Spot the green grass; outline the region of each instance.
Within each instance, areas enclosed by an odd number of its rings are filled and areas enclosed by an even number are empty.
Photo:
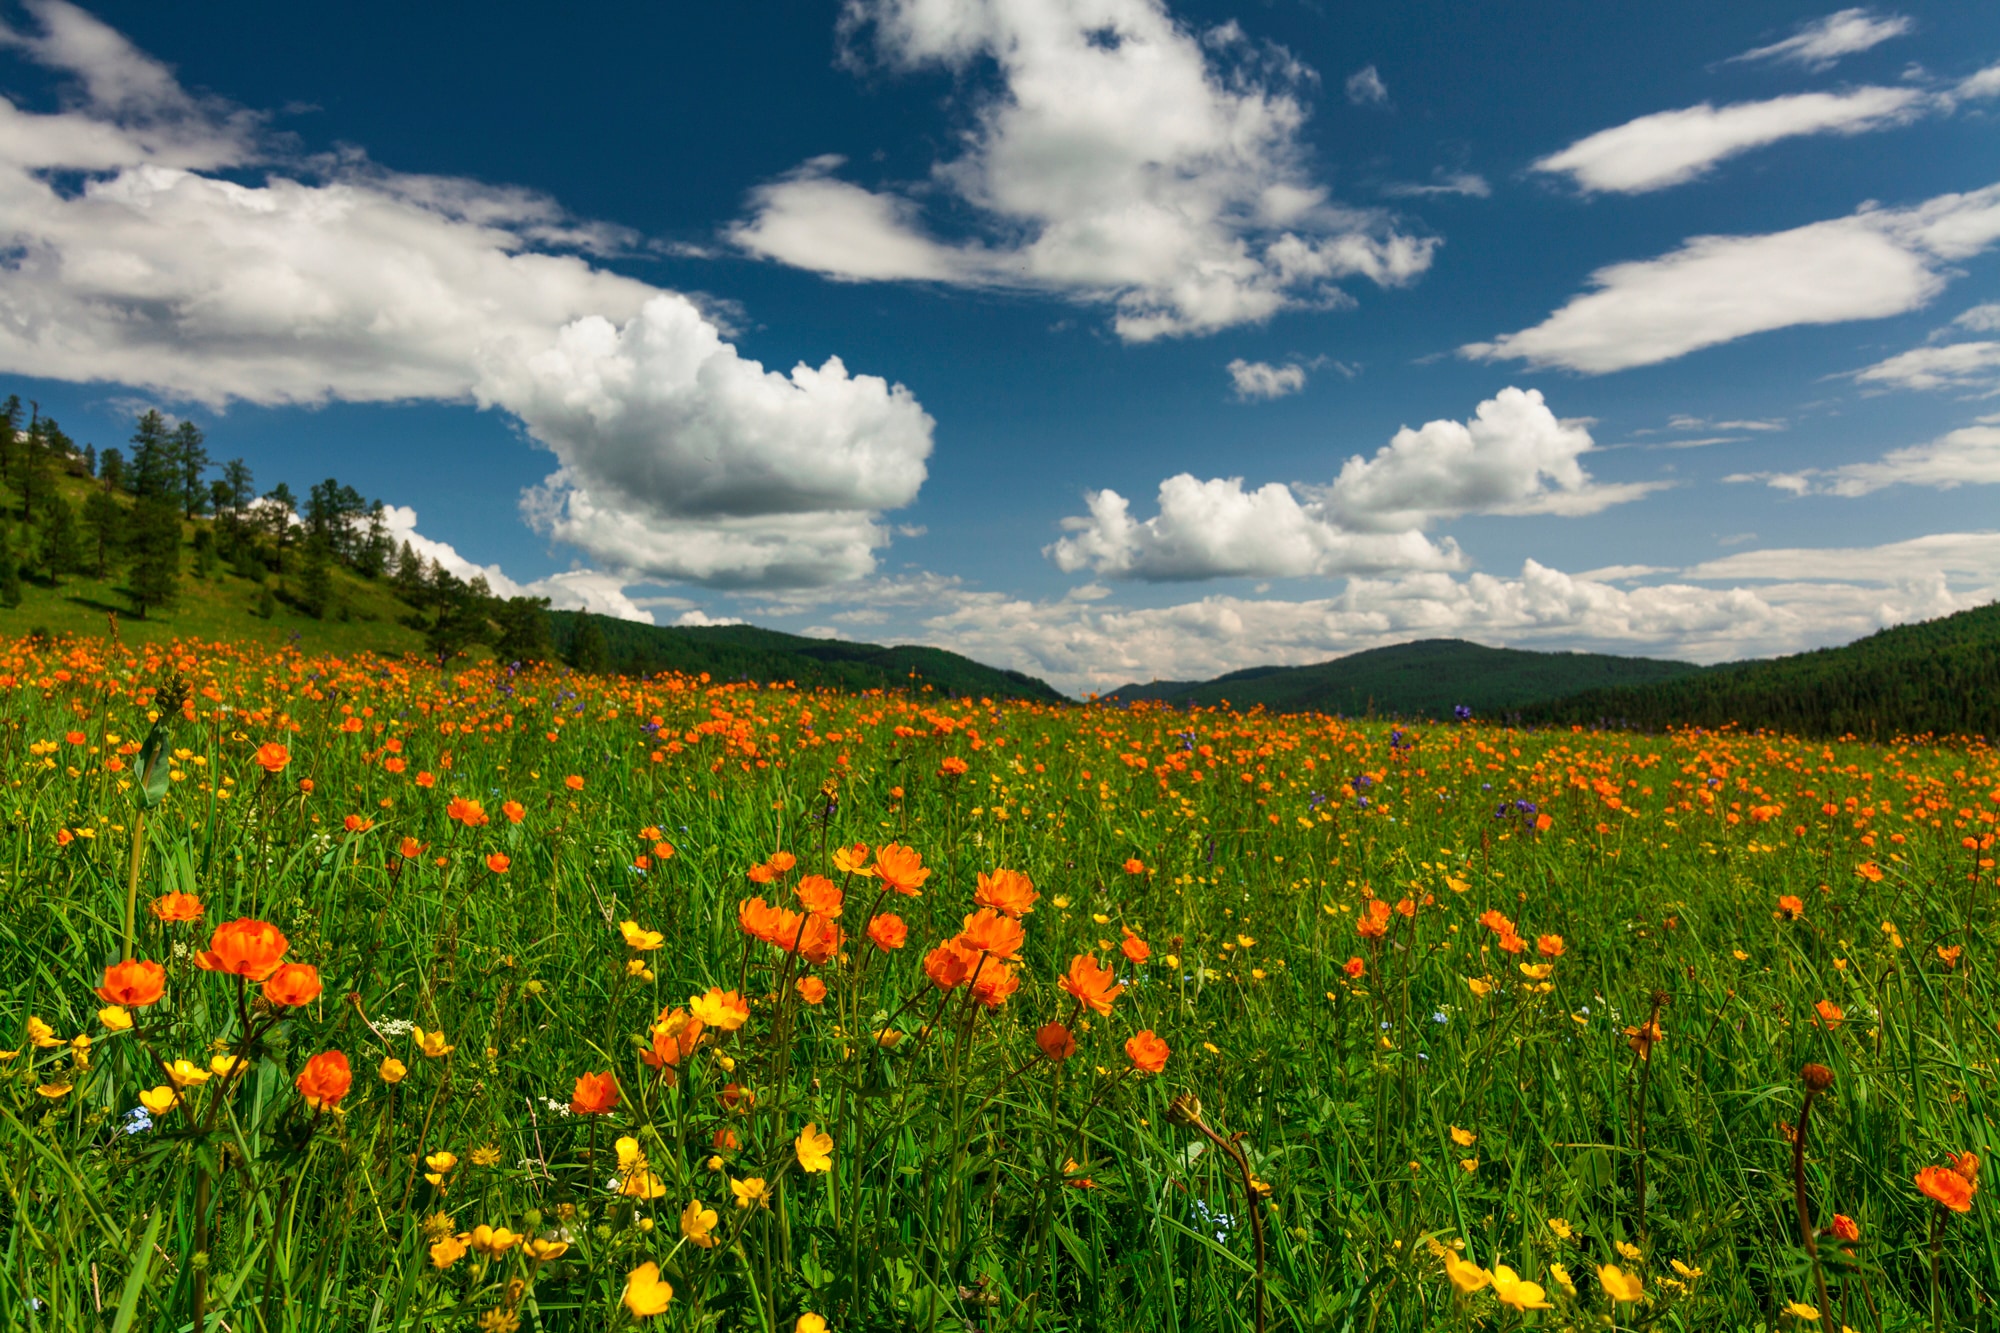
[[[628,680],[190,646],[144,651],[97,642],[0,648],[9,794],[0,876],[0,1094],[0,1329],[188,1328],[306,1330],[507,1327],[791,1330],[806,1311],[838,1330],[1251,1330],[1263,1290],[1272,1329],[1793,1328],[1787,1302],[1819,1302],[1795,1213],[1791,1141],[1808,1060],[1835,1076],[1811,1110],[1802,1181],[1815,1223],[1853,1217],[1858,1244],[1819,1243],[1829,1314],[1855,1329],[1986,1326],[2000,1268],[1992,1201],[1982,1194],[1931,1243],[1940,1214],[1913,1186],[1918,1169],[1993,1147],[1995,755],[1985,748],[1890,747],[1736,734],[1650,737],[1474,727],[1357,725],[1320,717],[1089,708]],[[91,991],[120,952],[135,811],[132,767],[156,691],[175,669],[191,676],[195,719],[175,725],[167,796],[146,824],[137,953],[167,966],[166,998],[114,1034]],[[960,930],[982,874],[1004,866],[1035,882],[1015,991],[990,1011],[926,979],[924,954]],[[326,990],[302,1009],[243,1010],[233,981],[193,965],[217,923],[253,914],[277,925]],[[795,906],[805,871],[843,887],[846,958],[811,967],[738,931],[744,898]],[[909,943],[885,954],[863,935],[878,890],[832,862],[839,845],[910,844],[933,870],[920,896],[888,895]],[[741,1030],[709,1034],[668,1084],[637,1058],[657,1017],[715,986],[750,998]],[[167,1059],[206,1061],[219,1045],[248,1061],[136,1135],[121,1130]],[[1436,1246],[1546,1285],[1552,1310],[1531,1315],[1452,1289]],[[569,1246],[559,1257],[431,1260],[431,1240],[488,1224]],[[1056,981],[1081,953],[1114,963],[1128,986],[1105,1015],[1082,1013]],[[292,1086],[312,1054],[346,1053],[355,1077],[336,1114],[314,1114]],[[1239,1168],[1172,1104],[1185,1095],[1266,1185],[1262,1274]],[[676,1288],[665,1314],[637,1319],[619,1302],[631,1271],[652,1262]],[[612,1069],[623,1098],[602,1118],[564,1112],[579,1074]],[[659,1198],[611,1193],[620,1136],[644,1152]],[[88,1061],[25,1041],[30,1016],[94,1041]],[[143,906],[169,890],[201,895],[201,924],[162,925]],[[803,1171],[793,1144],[809,1120],[832,1135],[830,1172]],[[1125,1043],[1149,1029],[1172,1047],[1163,1073],[1132,1072]],[[718,1213],[715,1248],[684,1242],[678,1219],[691,1198]],[[1053,1065],[1033,1039],[1048,1022],[1070,1021],[1079,1051]],[[1642,1063],[1629,1040],[1659,993],[1664,1037]],[[1600,1264],[1640,1276],[1648,1302],[1614,1303]],[[768,1181],[771,1206],[736,1209],[729,1181]],[[452,797],[481,800],[490,823],[452,823]],[[799,864],[758,884],[746,876],[782,848]],[[454,1052],[427,1059],[410,1027],[444,1034]],[[277,778],[253,759],[269,740],[291,749]],[[657,951],[628,948],[623,920],[662,935]],[[1118,955],[1127,929],[1151,944],[1143,965]],[[1386,904],[1383,938],[1361,934],[1371,898]],[[447,1151],[459,1162],[429,1183],[422,1156]],[[815,1007],[792,984],[804,972],[829,989]]]

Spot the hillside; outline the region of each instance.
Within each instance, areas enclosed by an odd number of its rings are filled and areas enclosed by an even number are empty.
[[[1063,698],[1050,685],[1023,673],[989,667],[958,654],[930,647],[880,645],[804,637],[750,626],[663,627],[593,616],[590,622],[603,637],[605,654],[612,669],[635,674],[669,669],[692,673],[708,672],[716,680],[790,681],[803,688],[828,687],[853,690],[931,687],[940,693],[1053,701]],[[549,618],[557,652],[574,659],[584,616],[574,612],[552,612]]]
[[[1469,706],[1477,716],[1513,712],[1527,705],[1608,686],[1662,681],[1699,672],[1701,668],[1682,662],[1608,655],[1489,648],[1459,639],[1431,639],[1366,651],[1309,666],[1249,668],[1203,682],[1157,682],[1123,687],[1105,697],[1112,702],[1151,700],[1210,706],[1225,702],[1239,709],[1260,705],[1275,711],[1445,718],[1459,705]]]
[[[1899,734],[2000,736],[2000,602],[1938,619],[1887,629],[1847,645],[1768,660],[1728,664],[1667,681],[1616,688],[1593,689],[1524,709],[1529,720],[1653,729],[1669,725],[1720,726],[1729,723],[1821,736],[1854,735],[1885,740]]]

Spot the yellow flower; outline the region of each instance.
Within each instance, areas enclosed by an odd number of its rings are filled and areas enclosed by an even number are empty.
[[[1546,1223],[1559,1239],[1566,1241],[1571,1239],[1574,1233],[1572,1227],[1563,1217],[1548,1218]]]
[[[621,1136],[614,1142],[619,1172],[628,1172],[635,1169],[644,1169],[647,1163],[637,1139],[631,1136]]]
[[[750,1177],[742,1180],[730,1180],[730,1186],[738,1208],[746,1208],[768,1201],[768,1190],[765,1180],[760,1177]]]
[[[672,1299],[673,1287],[660,1277],[657,1265],[649,1261],[630,1272],[622,1301],[634,1317],[647,1317],[663,1313]]]
[[[703,1248],[713,1248],[718,1242],[718,1238],[712,1234],[719,1221],[716,1211],[706,1208],[697,1200],[691,1200],[679,1216],[680,1233],[690,1242]]]
[[[1677,1259],[1671,1261],[1671,1266],[1679,1276],[1690,1282],[1703,1276],[1703,1270],[1697,1267],[1690,1266]]]
[[[37,1086],[36,1091],[40,1096],[52,1100],[61,1098],[69,1094],[73,1089],[73,1085],[68,1083],[60,1084],[43,1084]]]
[[[1446,1248],[1443,1258],[1446,1275],[1460,1292],[1470,1294],[1481,1290],[1492,1282],[1494,1276],[1476,1264],[1460,1258],[1455,1251]]]
[[[1471,1147],[1476,1141],[1478,1136],[1473,1132],[1453,1125],[1450,1130],[1450,1135],[1453,1142],[1461,1147]]]
[[[818,1130],[815,1123],[809,1122],[795,1140],[796,1155],[801,1169],[809,1173],[830,1171],[832,1141],[831,1136]]]
[[[1521,973],[1531,981],[1544,981],[1552,972],[1555,966],[1551,963],[1533,964],[1523,963],[1518,965]]]
[[[546,1262],[560,1257],[570,1247],[566,1241],[536,1238],[527,1242],[524,1250],[538,1262]]]
[[[31,1044],[39,1048],[47,1048],[62,1045],[62,1041],[56,1037],[54,1029],[38,1016],[31,1016],[26,1023],[26,1034]]]
[[[1553,1308],[1547,1300],[1544,1288],[1537,1284],[1520,1278],[1511,1267],[1497,1263],[1492,1270],[1491,1279],[1495,1295],[1502,1303],[1522,1311]]]
[[[238,1057],[225,1054],[221,1054],[212,1057],[209,1063],[209,1067],[213,1075],[227,1079],[247,1062]]]
[[[1490,983],[1482,979],[1470,978],[1465,978],[1467,985],[1476,997],[1484,997],[1489,994],[1492,988]]]
[[[198,1086],[208,1081],[213,1076],[210,1072],[199,1067],[184,1058],[174,1060],[167,1068],[168,1075],[174,1084],[180,1087]]]
[[[800,1315],[795,1325],[794,1333],[826,1333],[827,1327],[824,1318],[817,1314],[808,1312]]]
[[[447,1236],[430,1245],[429,1250],[431,1261],[437,1269],[447,1269],[457,1262],[468,1251],[465,1239],[453,1236]]]
[[[1740,949],[1732,949],[1732,954],[1736,961],[1747,961],[1749,957],[1748,953]]]
[[[441,1031],[427,1031],[419,1027],[413,1029],[412,1034],[424,1055],[430,1058],[443,1058],[455,1050],[455,1046],[449,1043]]]
[[[378,1067],[378,1074],[384,1082],[392,1085],[400,1082],[407,1076],[408,1070],[405,1064],[391,1055],[383,1059]]]
[[[1622,1257],[1635,1264],[1641,1262],[1643,1258],[1643,1253],[1640,1248],[1630,1242],[1620,1241],[1615,1244],[1615,1248]]]
[[[80,1034],[69,1042],[71,1048],[73,1062],[78,1069],[89,1069],[93,1040],[88,1034]]]
[[[445,1176],[456,1166],[458,1159],[449,1150],[425,1156],[424,1163],[429,1169],[424,1178],[435,1187],[442,1186]]]
[[[1818,1322],[1821,1315],[1815,1306],[1793,1300],[1786,1305],[1784,1312],[1804,1321]]]
[[[1480,1164],[1479,1160],[1476,1156],[1460,1159],[1459,1164],[1464,1171],[1468,1173],[1476,1172]]]
[[[128,1030],[134,1025],[128,1010],[116,1005],[109,1005],[97,1011],[97,1017],[102,1026],[114,1032]]]
[[[619,923],[619,929],[627,946],[637,951],[651,951],[659,949],[664,941],[663,933],[642,928],[634,921],[629,920]]]
[[[164,1084],[139,1092],[139,1100],[144,1109],[153,1116],[163,1115],[178,1103],[178,1094],[172,1086]]]
[[[643,1165],[623,1175],[619,1192],[628,1198],[653,1199],[664,1196],[667,1192],[664,1183],[647,1167]]]
[[[1600,1284],[1608,1295],[1615,1301],[1623,1303],[1636,1303],[1646,1298],[1642,1282],[1636,1274],[1626,1274],[1614,1264],[1600,1265],[1597,1271]]]
[[[1577,1292],[1573,1279],[1565,1266],[1560,1264],[1550,1264],[1550,1276],[1571,1300],[1577,1297]]]
[[[504,1227],[495,1228],[481,1223],[473,1229],[468,1238],[472,1248],[489,1257],[498,1257],[520,1242],[523,1238]]]
[[[475,1166],[490,1167],[498,1163],[501,1156],[500,1150],[496,1146],[486,1145],[474,1150],[470,1155],[470,1160]]]

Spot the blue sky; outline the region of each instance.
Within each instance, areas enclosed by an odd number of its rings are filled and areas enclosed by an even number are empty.
[[[148,403],[201,421],[217,457],[245,456],[263,486],[335,476],[390,503],[419,548],[499,586],[671,624],[734,618],[811,633],[942,644],[1083,691],[1439,636],[1714,660],[1812,647],[2000,596],[2000,282],[2000,12],[1986,6],[1516,5],[1151,4],[1150,0],[852,0],[848,5],[601,7],[586,24],[507,7],[31,5],[6,12],[0,135],[0,370],[79,439],[115,445]]]

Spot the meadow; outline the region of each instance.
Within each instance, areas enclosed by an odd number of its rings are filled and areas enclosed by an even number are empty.
[[[591,677],[557,668],[304,655],[287,648],[73,639],[0,643],[7,792],[0,904],[0,1329],[961,1330],[1992,1328],[2000,1246],[1977,1176],[1993,1121],[1996,759],[1977,741],[1819,742],[1727,730],[1656,735],[1006,702],[925,692],[817,693],[685,677]]]

